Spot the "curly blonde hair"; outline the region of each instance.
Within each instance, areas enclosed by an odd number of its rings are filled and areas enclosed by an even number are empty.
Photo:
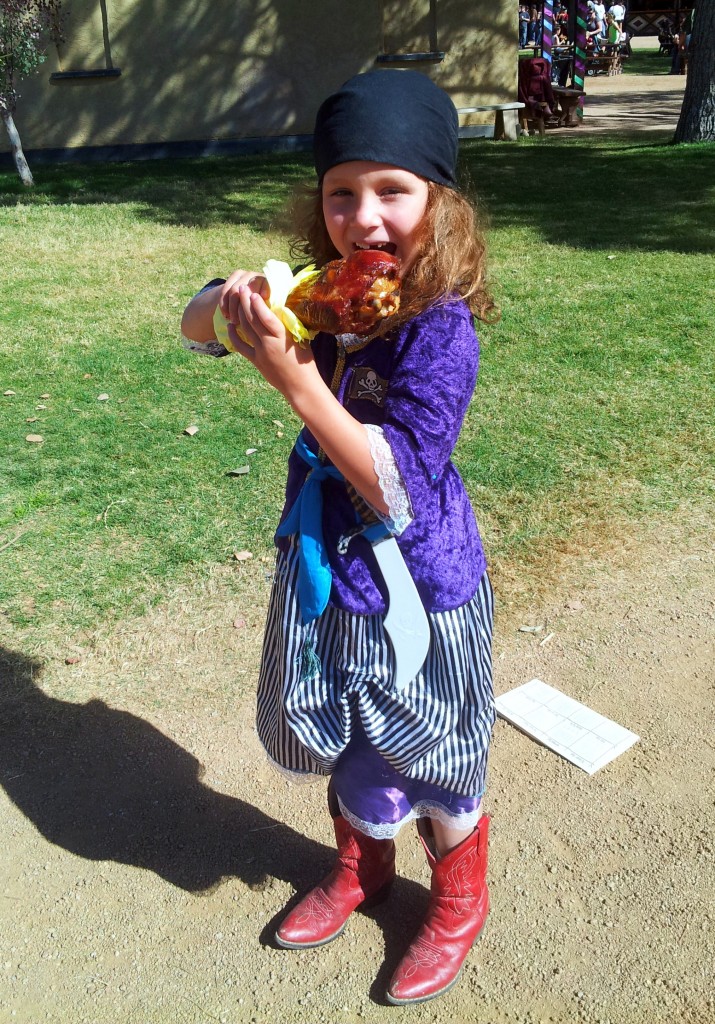
[[[491,324],[500,318],[488,288],[486,277],[486,246],[472,205],[463,192],[429,181],[427,207],[418,237],[418,256],[403,280],[399,313],[388,321],[390,329],[408,321],[427,308],[458,295],[465,301],[476,318]],[[297,193],[292,208],[293,234],[290,251],[295,258],[307,257],[319,266],[341,256],[329,238],[323,215],[321,187],[305,187]]]

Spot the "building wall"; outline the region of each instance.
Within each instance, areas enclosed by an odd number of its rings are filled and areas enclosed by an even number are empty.
[[[47,61],[22,85],[15,119],[26,151],[216,140],[272,139],[310,133],[319,101],[352,74],[375,67],[380,54],[437,48],[445,54],[444,60],[397,62],[386,66],[411,67],[427,73],[450,93],[458,106],[516,99],[516,16],[512,0],[478,3],[468,0],[366,0],[350,4],[342,0],[213,0],[209,3],[198,0],[71,0],[63,45],[50,48]],[[50,74],[121,69],[119,77],[50,78]],[[9,151],[7,139],[1,138],[0,151]]]

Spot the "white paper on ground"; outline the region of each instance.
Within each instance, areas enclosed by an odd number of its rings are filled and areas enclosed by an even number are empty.
[[[496,698],[496,708],[499,715],[533,738],[556,752],[591,775],[617,757],[640,739],[637,735],[538,679],[532,680]]]

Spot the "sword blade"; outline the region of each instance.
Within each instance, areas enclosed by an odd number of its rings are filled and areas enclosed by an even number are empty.
[[[388,537],[373,543],[373,551],[389,594],[389,606],[384,621],[384,628],[392,644],[395,661],[394,688],[400,691],[417,675],[425,660],[430,645],[430,628],[428,619],[414,582],[394,537]]]

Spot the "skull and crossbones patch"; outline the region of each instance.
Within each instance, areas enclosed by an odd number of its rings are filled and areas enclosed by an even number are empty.
[[[384,403],[388,382],[369,367],[355,367],[350,388],[349,397],[355,399],[366,399],[381,407]]]

